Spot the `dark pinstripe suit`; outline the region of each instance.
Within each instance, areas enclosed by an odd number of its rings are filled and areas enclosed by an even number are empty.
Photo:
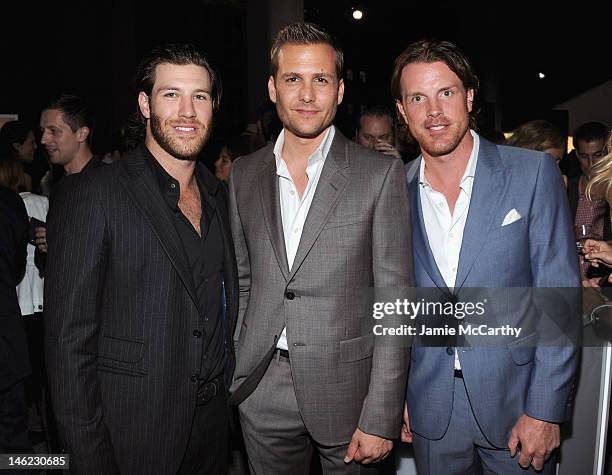
[[[200,371],[203,338],[194,337],[193,330],[201,327],[201,316],[187,261],[169,209],[162,196],[141,150],[137,149],[125,160],[100,169],[79,181],[69,195],[60,193],[49,227],[48,277],[45,290],[46,317],[46,349],[51,393],[61,435],[73,466],[80,473],[176,473],[185,452],[195,408],[197,385],[191,378]],[[230,238],[225,190],[207,170],[204,186],[215,199],[216,213],[220,216],[225,243],[224,274],[228,304],[226,334],[234,330],[237,301],[237,285],[234,253]]]

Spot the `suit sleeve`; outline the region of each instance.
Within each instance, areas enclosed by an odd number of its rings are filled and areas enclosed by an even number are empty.
[[[237,353],[239,349],[237,347],[246,308],[249,300],[251,284],[251,273],[249,255],[238,209],[237,196],[236,190],[235,163],[230,174],[229,182],[230,222],[236,258],[239,288],[238,314],[234,336],[234,346]]]
[[[401,160],[393,160],[385,179],[375,206],[373,219],[372,244],[374,287],[374,301],[393,301],[397,298],[410,298],[410,289],[414,284],[410,219],[410,209],[403,166]],[[403,336],[375,336],[372,365],[368,393],[363,405],[358,427],[364,432],[389,439],[397,438],[399,434],[406,387],[409,359],[409,342]],[[387,315],[383,322],[387,328],[402,323],[399,316]],[[372,320],[372,314],[366,317]]]
[[[115,459],[109,433],[104,421],[100,389],[97,374],[98,342],[100,327],[100,307],[105,274],[106,249],[105,218],[99,197],[93,184],[84,178],[67,193],[61,193],[56,199],[48,225],[48,255],[47,266],[48,276],[45,283],[45,348],[50,391],[64,450],[71,455],[73,473],[110,474],[119,472]]]
[[[573,310],[579,303],[580,280],[572,221],[558,168],[550,157],[546,157],[540,164],[533,201],[531,209],[529,238],[534,291],[537,299],[544,303],[541,308],[541,315],[552,322],[555,330],[562,337],[560,330],[565,334],[572,334],[580,330],[580,318]],[[567,404],[578,361],[578,350],[576,342],[559,339],[560,344],[542,343],[536,347],[532,374],[526,402],[526,414],[537,419],[560,423],[567,418]],[[563,301],[562,312],[554,310],[559,308],[558,301]]]

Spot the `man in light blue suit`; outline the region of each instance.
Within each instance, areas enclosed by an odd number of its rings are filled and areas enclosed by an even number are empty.
[[[522,334],[490,338],[485,345],[452,338],[440,347],[417,335],[412,350],[402,440],[413,443],[419,474],[525,473],[525,469],[554,473],[553,452],[560,444],[559,424],[567,418],[567,406],[578,358],[576,346],[569,344],[542,344],[537,335],[541,324],[533,317],[545,317],[553,327],[571,324],[571,298],[564,298],[580,288],[575,240],[561,176],[553,159],[546,154],[492,144],[471,130],[471,113],[479,82],[464,54],[452,43],[423,40],[412,44],[396,60],[391,84],[399,112],[422,150],[422,156],[406,168],[412,213],[414,269],[418,287],[437,289],[447,302],[461,301],[475,289],[487,289],[493,297],[482,323],[505,322],[508,328],[522,328]],[[533,301],[550,301],[535,309]]]

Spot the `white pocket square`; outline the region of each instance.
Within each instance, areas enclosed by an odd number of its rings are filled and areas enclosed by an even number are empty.
[[[515,210],[517,209],[511,209],[505,217],[502,223],[502,227],[510,224],[521,219],[521,215]]]

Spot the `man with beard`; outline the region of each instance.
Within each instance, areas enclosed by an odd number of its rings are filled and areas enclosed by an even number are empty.
[[[487,324],[494,315],[516,328],[529,323],[520,312],[529,301],[509,301],[505,289],[530,288],[535,296],[554,295],[560,310],[551,315],[559,325],[571,320],[570,304],[564,296],[573,294],[568,288],[580,286],[574,237],[561,174],[552,157],[544,153],[494,145],[473,131],[470,116],[479,82],[465,55],[452,43],[424,40],[411,44],[396,60],[392,76],[392,90],[400,113],[423,154],[407,168],[408,189],[411,202],[416,286],[440,289],[447,301],[458,302],[467,291],[480,288],[493,289],[486,307],[501,310],[495,315],[490,311],[478,319]],[[451,338],[446,346],[434,346],[431,340],[416,338],[412,350],[402,441],[414,443],[418,473],[439,474],[490,473],[517,474],[543,469],[545,473],[555,473],[553,452],[560,442],[559,423],[563,422],[577,361],[575,346],[539,346],[536,331],[526,332],[522,341],[488,341],[468,347]],[[537,310],[549,311],[549,306],[541,306]],[[550,288],[563,288],[562,293]]]
[[[137,76],[139,113],[144,127],[144,143],[124,160],[102,167],[75,183],[74,192],[57,197],[63,201],[49,223],[48,281],[45,290],[46,312],[46,346],[51,394],[65,451],[70,454],[74,473],[221,474],[226,472],[228,421],[226,382],[231,378],[234,357],[231,342],[237,308],[237,279],[224,188],[196,159],[210,135],[213,115],[220,101],[220,83],[204,56],[192,45],[169,44],[153,50],[140,65]]]
[[[275,143],[235,161],[230,176],[231,225],[236,249],[240,287],[240,315],[235,336],[237,363],[231,399],[238,407],[252,474],[308,473],[313,450],[317,450],[324,473],[361,473],[369,463],[371,473],[377,473],[376,464],[387,456],[399,431],[398,419],[401,415],[408,360],[408,345],[373,337],[371,291],[406,289],[412,282],[408,204],[401,160],[366,149],[347,139],[331,124],[344,93],[342,52],[329,34],[313,24],[297,23],[285,27],[277,35],[271,50],[271,75],[268,82],[270,99],[275,103],[283,129]]]

